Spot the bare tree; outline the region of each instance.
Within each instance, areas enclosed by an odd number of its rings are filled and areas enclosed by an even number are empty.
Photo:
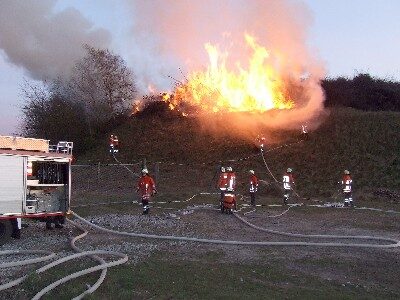
[[[71,139],[81,146],[82,151],[94,143],[97,138],[113,127],[124,121],[126,116],[131,114],[136,90],[133,75],[122,58],[106,49],[96,49],[85,44],[86,55],[76,63],[70,78],[66,80],[56,79],[40,84],[34,84],[26,82],[22,89],[25,100],[22,107],[23,117],[23,133],[30,136],[46,138],[54,140],[61,139]]]
[[[110,119],[115,119],[116,116],[126,114],[131,112],[136,91],[135,81],[132,73],[126,65],[125,61],[118,55],[116,55],[107,49],[97,49],[88,45],[83,46],[87,52],[86,56],[77,62],[70,80],[69,85],[75,99],[83,103],[86,109],[90,123],[101,123]]]

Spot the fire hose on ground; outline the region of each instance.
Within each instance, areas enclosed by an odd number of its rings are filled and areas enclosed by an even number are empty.
[[[40,299],[41,297],[55,288],[73,279],[101,270],[102,272],[95,284],[83,293],[73,299],[81,299],[86,295],[94,292],[101,284],[104,280],[107,272],[107,268],[119,265],[125,263],[128,259],[127,255],[119,252],[99,250],[91,251],[83,251],[76,247],[75,242],[80,239],[86,236],[88,233],[82,226],[70,220],[66,220],[72,225],[83,231],[83,233],[73,238],[70,243],[72,248],[78,253],[61,258],[34,271],[34,273],[39,274],[68,261],[88,256],[94,259],[100,263],[99,265],[79,271],[64,277],[50,284],[37,293],[32,299],[35,300]],[[21,254],[48,254],[42,257],[20,261],[6,263],[0,264],[0,268],[8,268],[37,263],[47,261],[55,257],[55,253],[49,251],[39,250],[22,250],[18,251],[1,251],[0,255]],[[0,291],[13,287],[25,281],[30,276],[28,274],[21,277],[1,285],[0,286]],[[118,256],[120,259],[108,263],[96,255]]]
[[[112,155],[115,161],[122,166],[127,170],[134,176],[138,178],[140,178],[140,175],[136,173],[131,170],[117,159],[115,156],[114,152],[113,151]]]
[[[386,242],[387,244],[338,243],[302,242],[288,241],[290,242],[271,242],[224,240],[161,235],[145,234],[119,231],[108,229],[92,223],[86,220],[75,213],[72,213],[76,218],[85,224],[97,230],[111,234],[140,238],[145,238],[167,240],[173,240],[204,243],[229,245],[258,246],[300,246],[323,247],[351,247],[374,248],[393,248],[400,247],[400,241],[391,238],[367,236],[318,235],[314,234],[302,234],[283,232],[260,227],[251,223],[242,217],[238,213],[234,213],[234,216],[245,224],[254,229],[272,234],[298,238],[340,239],[355,240],[365,240]],[[98,250],[81,252],[83,251],[74,245],[76,241],[86,236],[88,233],[82,226],[70,220],[66,220],[72,225],[83,231],[81,235],[77,236],[71,240],[71,247],[79,253],[59,259],[36,270],[35,273],[39,274],[51,268],[68,261],[87,256],[91,257],[101,264],[79,271],[64,277],[54,282],[43,289],[36,294],[33,299],[39,299],[44,295],[58,286],[76,278],[102,270],[100,276],[94,285],[74,299],[82,299],[85,295],[94,293],[104,280],[107,273],[107,268],[125,263],[128,259],[127,255],[119,252]],[[21,254],[48,254],[43,257],[8,263],[0,264],[0,268],[14,267],[46,261],[52,259],[56,253],[42,250],[22,250],[20,251],[1,251],[0,255]],[[0,291],[18,285],[27,279],[29,275],[26,275],[7,283],[0,285]],[[107,263],[97,255],[117,256],[121,259]],[[261,150],[261,156],[268,171],[277,184],[278,182],[267,165],[262,148]],[[200,193],[195,195],[183,202],[187,202],[199,195],[208,193]],[[281,216],[290,210],[291,206],[282,213],[272,217],[276,217]],[[140,176],[124,166],[132,175],[138,177]],[[122,165],[113,154],[114,159]],[[298,197],[300,196],[295,192]]]
[[[141,238],[147,238],[163,240],[174,240],[190,242],[195,242],[215,244],[236,245],[272,246],[313,246],[346,247],[387,248],[400,247],[400,241],[388,238],[367,236],[351,236],[329,235],[305,235],[295,234],[271,230],[269,230],[269,233],[294,237],[312,238],[345,239],[356,239],[381,241],[390,242],[390,244],[381,245],[375,244],[365,244],[343,243],[321,243],[299,242],[267,242],[263,241],[259,242],[251,241],[244,241],[226,240],[212,239],[178,236],[158,235],[129,232],[119,231],[102,227],[98,225],[94,224],[73,212],[74,217],[89,226],[100,231],[113,234]],[[233,214],[241,221],[248,225],[251,223],[242,218],[236,214]],[[252,224],[256,230],[266,231],[269,229],[263,229]]]
[[[351,247],[374,248],[393,248],[400,247],[400,241],[391,238],[367,236],[353,236],[331,235],[299,234],[277,231],[259,227],[249,222],[235,213],[234,216],[247,225],[257,230],[258,230],[273,234],[299,238],[343,239],[360,240],[370,240],[387,242],[390,244],[370,244],[348,243],[326,243],[304,242],[249,242],[245,241],[223,240],[185,237],[181,236],[170,236],[146,234],[119,231],[108,229],[92,223],[86,220],[75,213],[74,216],[79,220],[89,226],[100,231],[113,234],[132,237],[157,239],[168,240],[175,240],[192,242],[209,243],[214,244],[237,245],[266,246],[312,246],[317,247],[321,246],[328,247]]]
[[[376,244],[342,243],[298,242],[295,241],[283,242],[249,241],[224,240],[162,235],[146,234],[113,230],[96,225],[74,213],[73,216],[83,223],[99,231],[111,234],[140,238],[145,238],[167,240],[173,240],[214,244],[252,246],[298,246],[321,247],[351,247],[374,248],[393,248],[400,247],[400,241],[391,238],[367,236],[318,235],[312,234],[300,234],[283,232],[259,227],[247,221],[236,213],[233,215],[238,219],[247,225],[257,230],[277,235],[300,238],[342,239],[357,240],[370,240],[386,242],[390,244]],[[71,274],[60,279],[41,290],[33,299],[38,299],[45,294],[60,285],[78,277],[101,270],[102,272],[99,278],[93,286],[74,299],[80,299],[84,296],[94,292],[102,283],[106,275],[106,268],[125,263],[128,259],[127,255],[117,252],[97,250],[82,252],[62,258],[44,266],[34,272],[38,274],[43,272],[62,263],[78,258],[89,256],[96,260],[101,264]],[[48,260],[54,257],[56,254],[46,251],[20,251],[19,254],[48,254],[44,257],[11,263],[1,264],[0,268],[19,266]],[[68,220],[68,222],[84,232],[71,240],[71,245],[75,251],[82,251],[74,245],[76,241],[86,236],[89,233],[81,226],[72,221]],[[0,286],[0,291],[11,287],[23,282],[29,276],[27,275]],[[119,260],[107,263],[96,255],[110,255],[120,257]],[[10,254],[11,251],[2,251],[0,255]]]
[[[264,152],[263,149],[260,149],[260,153],[263,160],[265,166],[267,170],[271,176],[274,180],[275,183],[278,184],[279,184],[279,182],[273,174],[268,165],[266,161],[264,156]],[[295,190],[293,190],[294,193],[298,198],[303,199]],[[302,142],[302,141],[303,140],[299,141]],[[272,149],[273,150],[276,148]],[[299,143],[298,141],[297,143]]]

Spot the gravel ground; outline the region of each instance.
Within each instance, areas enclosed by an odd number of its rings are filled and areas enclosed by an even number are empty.
[[[69,240],[73,233],[73,228],[66,226],[62,229],[46,230],[45,227],[45,223],[43,223],[27,220],[23,220],[23,223],[29,226],[22,229],[21,239],[13,239],[8,243],[0,246],[0,251],[13,250],[15,251],[20,250],[44,250],[53,251],[57,254],[56,258],[60,258],[75,253],[69,245]],[[1,269],[0,283],[6,282],[10,279],[18,277],[19,274],[23,274],[35,268],[31,265],[22,267]],[[0,256],[0,263],[23,260],[43,256],[41,255],[15,255],[11,256]]]
[[[99,249],[117,251],[129,254],[129,264],[135,264],[145,259],[155,252],[167,252],[176,254],[170,259],[188,259],[195,260],[208,253],[213,253],[222,261],[235,261],[240,263],[261,260],[281,261],[286,267],[311,273],[318,273],[322,278],[333,279],[343,278],[343,273],[330,271],[322,266],[304,264],[307,258],[326,260],[353,260],[362,265],[370,266],[374,264],[383,270],[398,267],[400,249],[378,249],[287,247],[274,248],[213,245],[188,242],[122,237],[90,230],[89,235],[77,242],[77,246],[83,250],[92,250]],[[273,235],[254,230],[231,215],[223,215],[210,207],[195,206],[185,209],[170,211],[153,209],[150,215],[141,215],[138,207],[136,213],[90,215],[85,218],[95,224],[116,230],[130,232],[218,239],[252,241],[279,241],[302,240]],[[245,216],[247,220],[259,226],[282,231],[315,234],[378,235],[400,239],[400,216],[368,211],[356,212],[350,210],[328,209],[315,209],[311,212],[303,208],[294,208],[284,215],[276,218],[270,217],[282,213],[285,208],[278,207],[271,209],[260,209]],[[58,258],[74,253],[68,244],[71,237],[78,235],[80,231],[68,224],[61,230],[45,230],[44,223],[28,221],[28,228],[24,228],[22,238],[2,246],[0,250],[44,249],[56,252]],[[0,282],[4,283],[38,267],[36,266],[27,266],[22,268],[2,269]],[[0,263],[8,261],[28,259],[34,256],[25,255],[21,256],[0,256]],[[356,282],[361,285],[369,285],[358,278],[346,278],[347,282]],[[392,266],[387,267],[387,261],[392,261]]]

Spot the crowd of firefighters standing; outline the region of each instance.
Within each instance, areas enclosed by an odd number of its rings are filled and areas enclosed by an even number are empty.
[[[232,167],[221,167],[217,185],[220,192],[220,207],[222,212],[237,210],[236,193],[236,175]],[[157,193],[155,182],[153,178],[149,174],[148,170],[145,166],[142,170],[142,175],[139,179],[137,185],[137,191],[140,195],[143,207],[143,214],[148,214],[150,206],[149,205],[150,198]],[[283,192],[283,204],[287,205],[293,194],[298,195],[295,191],[295,182],[292,168],[287,168],[282,177],[281,187]],[[353,206],[352,187],[352,179],[349,171],[344,169],[342,180],[338,182],[341,186],[344,200],[344,206]],[[248,185],[248,193],[250,197],[250,202],[252,206],[256,206],[256,195],[258,191],[259,180],[255,174],[254,170],[249,170]],[[113,155],[118,152],[119,141],[117,136],[111,135],[109,139],[110,153]],[[260,151],[263,152],[265,144],[265,138],[259,136],[256,140]],[[302,125],[301,131],[302,139],[307,141],[308,137],[308,131],[306,125]]]
[[[221,167],[217,185],[220,192],[220,207],[222,212],[237,210],[236,193],[236,175],[232,168],[233,167]],[[149,205],[150,198],[157,193],[155,182],[153,178],[149,174],[147,168],[142,168],[142,176],[139,178],[137,186],[137,192],[140,194],[143,207],[143,214],[148,214],[150,206]],[[292,168],[288,168],[282,177],[283,203],[287,205],[294,192],[295,183]],[[342,179],[339,183],[341,183],[344,200],[344,206],[353,206],[352,189],[352,181],[349,170],[345,170]],[[249,170],[248,185],[248,192],[250,196],[250,202],[252,206],[256,206],[256,194],[258,190],[259,180],[255,174],[254,170]]]

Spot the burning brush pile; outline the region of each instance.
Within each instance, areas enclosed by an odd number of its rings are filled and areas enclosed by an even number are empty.
[[[135,103],[135,113],[139,113],[145,109],[156,108],[151,102],[164,102],[171,111],[177,112],[182,116],[206,116],[229,113],[241,113],[254,118],[255,114],[269,118],[269,124],[273,124],[279,111],[297,111],[296,116],[301,111],[306,111],[316,90],[322,98],[322,92],[318,78],[314,79],[311,75],[300,70],[287,72],[287,62],[282,63],[285,57],[282,53],[269,51],[264,47],[258,44],[255,37],[245,34],[244,39],[247,52],[246,62],[238,61],[232,62],[228,51],[222,51],[216,46],[206,42],[204,46],[209,58],[209,64],[204,70],[191,72],[181,80],[170,77],[175,83],[173,91],[149,95]],[[301,122],[311,116],[304,116],[299,118]],[[290,113],[284,115],[289,117]]]

